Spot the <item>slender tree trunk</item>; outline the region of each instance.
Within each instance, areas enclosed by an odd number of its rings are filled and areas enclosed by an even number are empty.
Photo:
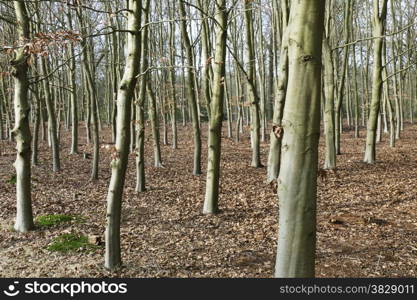
[[[347,45],[343,50],[343,59],[341,73],[340,83],[338,87],[338,91],[336,103],[335,116],[335,129],[336,137],[335,135],[336,150],[336,154],[339,155],[341,154],[341,145],[340,143],[341,133],[343,129],[342,106],[343,102],[343,97],[345,90],[345,82],[347,70],[348,60],[349,47]],[[351,11],[351,0],[345,0],[344,25],[344,40],[346,44],[349,39],[349,30]]]
[[[140,78],[140,83],[139,92],[137,96],[138,100],[137,107],[136,106],[138,121],[136,143],[136,187],[135,189],[137,193],[146,191],[145,161],[144,149],[145,139],[145,108],[146,86],[146,82],[148,79],[148,75],[146,71],[148,67],[148,43],[149,27],[147,26],[143,28],[141,35],[140,64],[140,72],[142,75]],[[149,22],[150,6],[149,7],[150,0],[146,0],[146,4],[143,8],[143,24],[147,24]]]
[[[170,89],[171,93],[171,98],[172,102],[170,106],[171,108],[171,117],[172,139],[172,148],[177,150],[178,145],[177,122],[177,105],[176,86],[175,88],[176,80],[176,73],[174,67],[169,72]],[[173,67],[175,65],[175,58],[176,54],[175,43],[175,23],[171,21],[169,25],[170,32],[169,39],[170,59],[170,63]],[[170,11],[170,16],[174,16],[175,4]]]
[[[256,65],[254,47],[254,39],[253,16],[252,9],[253,11],[253,3],[249,1],[245,1],[245,32],[247,45],[246,48],[246,55],[248,71],[247,72],[247,95],[250,106],[251,128],[252,161],[250,166],[258,168],[262,166],[260,156],[260,120],[259,97],[256,88]]]
[[[126,171],[128,161],[131,114],[131,102],[134,95],[134,91],[139,71],[140,47],[140,35],[128,32],[127,51],[125,71],[118,90],[117,101],[118,108],[116,128],[116,142],[112,156],[112,173],[107,198],[107,224],[105,236],[106,243],[105,260],[105,268],[112,270],[117,268],[121,265],[120,242],[120,226],[122,198]],[[132,32],[138,32],[141,25],[141,0],[129,0],[128,20],[127,29]],[[147,0],[148,5],[150,0]]]
[[[149,112],[151,123],[153,139],[154,151],[154,165],[157,169],[163,166],[162,164],[160,144],[159,119],[158,121],[158,118],[156,104],[156,99],[150,83],[150,80],[147,80],[145,84],[146,84],[147,93],[149,101]]]
[[[278,77],[277,86],[275,94],[275,100],[273,116],[273,127],[270,134],[270,146],[268,158],[267,177],[267,182],[269,183],[278,179],[280,166],[281,152],[281,141],[282,137],[280,133],[282,130],[282,119],[285,102],[285,97],[287,88],[288,74],[288,32],[287,34],[290,9],[288,0],[282,0],[281,2],[283,35],[281,43],[281,47],[280,58],[277,77]]]
[[[335,88],[334,81],[334,71],[332,55],[329,43],[329,38],[325,37],[323,41],[324,74],[323,78],[324,80],[324,116],[325,138],[326,149],[325,152],[325,158],[324,169],[335,169],[336,167],[335,129],[334,100],[334,92]]]
[[[74,47],[73,47],[72,43],[69,43],[69,50],[68,52],[70,57],[73,57],[70,59],[69,72],[69,76],[71,92],[70,91],[71,114],[72,134],[71,147],[70,154],[74,154],[78,153],[78,107],[77,98],[76,75],[76,71]],[[67,16],[69,27],[72,28],[72,23],[71,12],[67,12]]]
[[[191,42],[187,31],[186,20],[187,16],[186,14],[184,0],[180,0],[179,3],[180,13],[181,19],[180,24],[182,37],[187,59],[188,86],[187,90],[188,94],[187,98],[191,107],[191,113],[193,126],[194,140],[194,149],[193,172],[194,175],[201,175],[201,138],[198,112],[196,95],[195,91],[196,89],[195,82],[195,67]]]
[[[49,83],[46,78],[43,82],[43,86],[46,106],[48,114],[48,131],[50,139],[50,144],[52,149],[53,167],[53,171],[56,172],[60,171],[60,160],[59,147],[57,127],[57,121],[50,91]],[[40,58],[40,67],[41,73],[44,77],[47,73],[46,62],[46,58]]]
[[[208,158],[206,188],[205,200],[204,204],[203,213],[208,214],[216,213],[218,209],[219,188],[220,174],[221,146],[221,140],[223,113],[223,106],[225,87],[225,69],[227,30],[227,21],[226,0],[216,0],[216,41],[213,73],[212,90],[212,96],[210,104],[210,112],[208,146]]]
[[[202,83],[201,82],[203,98],[206,104],[207,109],[209,118],[210,118],[210,110],[211,96],[210,85],[211,57],[208,56],[211,51],[210,39],[207,16],[208,11],[207,7],[209,3],[207,1],[199,0],[198,2],[201,16],[202,20],[201,51],[201,55],[202,71],[201,79]]]
[[[144,118],[145,120],[144,111],[144,97],[141,98],[138,94],[137,96],[136,115],[137,115],[136,138],[136,183],[135,192],[142,192],[146,191],[145,172],[144,144],[145,140],[145,125]]]
[[[3,100],[5,103],[6,99],[5,92],[4,90],[1,90],[0,107],[0,140],[4,140],[6,135],[5,135],[4,131],[3,116]]]
[[[15,224],[14,229],[19,232],[26,232],[34,228],[31,198],[31,137],[29,121],[29,116],[28,89],[29,85],[27,72],[28,70],[28,65],[27,61],[28,57],[23,48],[18,48],[15,52],[15,56],[11,63],[13,70],[12,74],[14,79],[14,98],[15,126],[13,131],[16,141],[16,146],[17,154],[15,163],[16,175],[16,195],[17,203]],[[17,22],[16,28],[19,36],[19,40],[24,43],[30,39],[29,34],[29,19],[24,1],[13,1],[14,5]]]
[[[354,44],[352,47],[353,57],[352,55],[353,63],[353,71],[352,69],[353,75],[353,79],[352,77],[353,83],[354,103],[355,108],[354,109],[354,120],[355,138],[359,138],[359,94],[357,82],[357,62],[356,51],[356,47]]]
[[[90,61],[88,50],[89,48],[86,39],[81,40],[81,46],[83,50],[83,57],[82,61],[88,94],[89,113],[93,124],[93,155],[91,177],[92,180],[98,180],[99,156],[99,143],[100,145],[99,136],[99,128],[97,106],[97,95],[95,83],[93,77],[93,73],[92,66],[94,66],[94,62]],[[81,10],[79,8],[77,11],[77,16],[80,24],[82,36],[86,36],[85,26]],[[90,124],[90,121],[86,122]]]
[[[392,105],[389,94],[389,83],[387,79],[387,68],[383,68],[382,75],[384,81],[383,86],[383,95],[387,104],[387,108],[389,116],[389,122],[390,126],[389,130],[390,136],[390,147],[395,147],[395,125],[394,114]],[[383,45],[382,60],[386,66],[387,63],[387,58],[386,51],[387,53],[386,44],[386,40]]]
[[[365,151],[364,162],[371,164],[375,163],[376,157],[376,133],[382,93],[382,54],[383,38],[376,38],[374,41],[374,50],[373,57],[374,63],[373,72],[372,93],[372,97],[370,110],[367,130],[366,147]],[[387,4],[388,0],[383,0],[381,11],[380,9],[379,0],[374,0],[373,31],[373,35],[377,37],[384,35],[384,25],[387,13]]]
[[[39,92],[37,89],[34,95],[36,100],[36,104],[34,104],[35,108],[35,119],[33,131],[32,152],[31,160],[33,166],[37,166],[38,164],[38,149],[39,133],[41,118],[40,113],[41,115],[41,110],[40,105],[41,107],[41,101],[39,96]]]

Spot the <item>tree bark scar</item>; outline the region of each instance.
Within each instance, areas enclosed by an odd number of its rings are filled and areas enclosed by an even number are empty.
[[[301,62],[306,63],[315,59],[314,58],[312,55],[305,55],[300,57],[301,61]]]

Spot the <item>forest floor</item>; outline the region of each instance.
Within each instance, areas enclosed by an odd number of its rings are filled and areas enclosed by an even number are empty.
[[[0,140],[0,277],[272,277],[275,263],[278,212],[277,199],[271,186],[265,184],[265,168],[256,169],[250,167],[251,152],[247,133],[239,144],[227,138],[223,138],[220,204],[221,213],[212,217],[201,214],[205,188],[205,175],[197,177],[191,175],[193,148],[191,130],[180,126],[179,137],[179,149],[174,150],[169,146],[162,146],[164,168],[153,168],[152,140],[147,140],[146,151],[147,193],[135,194],[135,178],[134,156],[130,159],[122,211],[122,251],[123,267],[112,274],[103,268],[104,247],[64,255],[46,249],[54,237],[66,232],[82,233],[88,236],[104,236],[106,197],[110,173],[110,154],[101,149],[100,178],[97,182],[89,182],[91,159],[83,159],[83,154],[69,155],[70,132],[63,130],[61,138],[61,155],[62,171],[56,174],[52,172],[51,154],[45,142],[40,145],[40,164],[32,169],[33,184],[32,188],[34,215],[63,214],[80,216],[84,222],[73,222],[24,234],[15,233],[12,229],[15,213],[15,186],[10,179],[14,175],[15,144]],[[342,139],[342,155],[338,157],[338,171],[318,178],[317,252],[316,277],[417,277],[417,125],[407,125],[395,150],[389,147],[387,134],[377,148],[377,163],[373,166],[362,163],[365,131],[361,131],[361,139],[355,139],[352,132],[344,133]],[[91,153],[91,148],[81,137],[79,150]],[[203,173],[206,167],[206,137],[203,139]],[[268,144],[262,145],[262,162],[266,163]],[[110,131],[105,127],[103,142],[110,142]],[[320,154],[321,166],[323,161],[324,139],[321,137]],[[84,130],[80,128],[80,136],[84,135]]]

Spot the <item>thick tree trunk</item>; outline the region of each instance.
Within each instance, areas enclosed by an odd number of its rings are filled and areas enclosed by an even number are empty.
[[[288,83],[286,99],[292,101],[286,101],[283,118],[283,131],[281,169],[280,168],[278,197],[280,202],[279,217],[279,233],[275,277],[314,277],[316,234],[316,204],[318,156],[318,145],[320,132],[321,56],[325,1],[317,0],[292,1],[289,25],[289,45],[288,52],[289,60]]]

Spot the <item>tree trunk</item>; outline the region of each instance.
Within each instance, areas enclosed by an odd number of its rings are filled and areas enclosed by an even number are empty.
[[[283,118],[283,125],[282,156],[278,188],[278,197],[280,202],[279,219],[279,233],[275,277],[314,277],[316,234],[316,212],[318,152],[320,125],[321,53],[325,2],[320,0],[301,0],[292,2],[289,25],[289,44],[288,53],[289,59],[288,84],[286,98],[292,101],[286,101]]]
[[[134,91],[139,71],[140,51],[140,35],[130,32],[138,32],[141,25],[141,0],[129,0],[128,20],[127,25],[128,29],[127,54],[124,74],[119,86],[117,97],[117,105],[116,142],[112,156],[112,173],[107,198],[107,224],[105,236],[106,243],[105,260],[105,268],[112,270],[117,268],[121,265],[120,242],[120,225],[122,197],[128,160],[131,114],[131,102],[134,95]]]
[[[71,92],[70,91],[71,114],[72,134],[71,147],[70,154],[74,154],[78,153],[78,111],[76,79],[76,71],[74,47],[73,47],[72,43],[69,43],[69,49],[68,53],[71,58],[69,68],[69,76]],[[67,12],[67,16],[69,27],[72,28],[72,23],[71,12]]]
[[[191,42],[187,31],[186,20],[187,16],[186,14],[184,0],[180,0],[179,3],[180,13],[181,19],[180,24],[181,28],[181,32],[187,60],[188,86],[187,90],[188,94],[187,96],[191,110],[193,128],[194,138],[194,149],[193,172],[194,175],[201,175],[201,138],[198,112],[196,95],[195,91],[196,89],[195,82],[195,67]]]
[[[253,9],[253,3],[249,1],[245,1],[245,29],[247,46],[246,49],[246,56],[248,69],[247,74],[247,95],[250,106],[251,128],[252,161],[250,166],[258,168],[262,166],[260,156],[260,118],[259,97],[256,88],[256,65],[254,47],[254,40],[253,15],[252,11]]]
[[[14,229],[19,232],[26,232],[34,228],[31,199],[31,137],[29,121],[29,116],[28,89],[29,85],[27,73],[28,69],[28,65],[27,61],[28,57],[23,48],[18,48],[15,52],[15,57],[11,62],[13,69],[12,73],[14,80],[14,96],[15,126],[13,131],[16,141],[16,146],[17,154],[15,163],[16,175],[16,193],[17,203],[15,224]],[[29,19],[24,1],[14,1],[14,5],[17,22],[17,31],[21,42],[24,43],[30,39],[29,34]]]
[[[223,106],[225,87],[225,67],[227,31],[227,21],[226,0],[216,0],[216,42],[214,62],[212,86],[212,95],[210,105],[210,112],[208,146],[208,158],[206,188],[205,200],[204,204],[203,213],[208,214],[216,213],[218,209],[219,188],[220,174],[221,146],[221,140],[223,113]]]
[[[341,74],[340,83],[338,87],[337,100],[336,98],[335,121],[335,140],[336,154],[339,155],[341,154],[341,144],[340,146],[341,133],[343,129],[342,107],[343,101],[343,97],[345,90],[345,82],[347,70],[348,58],[349,48],[347,45],[343,50],[343,58]],[[349,38],[349,30],[351,11],[351,0],[346,0],[345,2],[344,19],[345,17],[344,24],[344,29],[343,33],[344,35],[344,42],[348,44]]]
[[[329,43],[329,38],[325,37],[323,40],[324,74],[323,78],[324,82],[324,116],[325,138],[325,158],[324,169],[335,169],[336,167],[335,129],[334,100],[334,71],[332,55]]]
[[[176,150],[178,146],[177,125],[177,100],[175,82],[176,84],[176,73],[174,67],[169,72],[170,89],[171,93],[171,99],[172,103],[170,104],[171,110],[171,117],[172,139],[172,148]],[[176,54],[175,43],[175,23],[171,22],[169,25],[169,39],[170,59],[170,63],[173,67],[175,65],[175,58]],[[169,12],[171,17],[175,15],[174,10],[175,12],[175,4]]]
[[[381,38],[374,39],[374,48],[373,59],[374,63],[373,70],[372,97],[367,130],[366,147],[365,151],[364,162],[371,164],[375,163],[376,157],[376,133],[381,100],[382,92],[382,53],[383,39]],[[387,13],[387,4],[388,0],[383,0],[382,5],[381,14],[380,9],[379,0],[374,0],[373,31],[373,36],[378,37],[383,36],[384,32],[384,25]]]
[[[287,30],[290,8],[288,0],[284,0],[280,2],[282,6],[281,9],[283,14],[282,19],[283,37],[282,37],[280,58],[277,77],[278,77],[277,86],[275,94],[275,101],[273,115],[273,127],[270,134],[270,146],[268,158],[267,177],[267,182],[270,183],[273,181],[278,179],[280,166],[281,152],[281,137],[280,135],[283,111],[285,103],[285,99],[288,77],[288,37]]]
[[[39,138],[39,131],[41,118],[40,113],[41,115],[41,101],[38,94],[38,90],[35,90],[37,91],[33,93],[35,97],[36,101],[36,103],[32,106],[35,106],[35,111],[34,115],[35,119],[33,131],[32,152],[31,161],[33,166],[37,166],[38,164],[38,148],[39,142],[38,144]]]
[[[151,122],[152,133],[153,137],[154,155],[154,165],[157,169],[158,168],[162,167],[162,163],[160,145],[160,140],[159,123],[156,106],[156,100],[150,82],[150,80],[147,80],[145,84],[146,84],[147,93],[149,101],[149,114]]]

